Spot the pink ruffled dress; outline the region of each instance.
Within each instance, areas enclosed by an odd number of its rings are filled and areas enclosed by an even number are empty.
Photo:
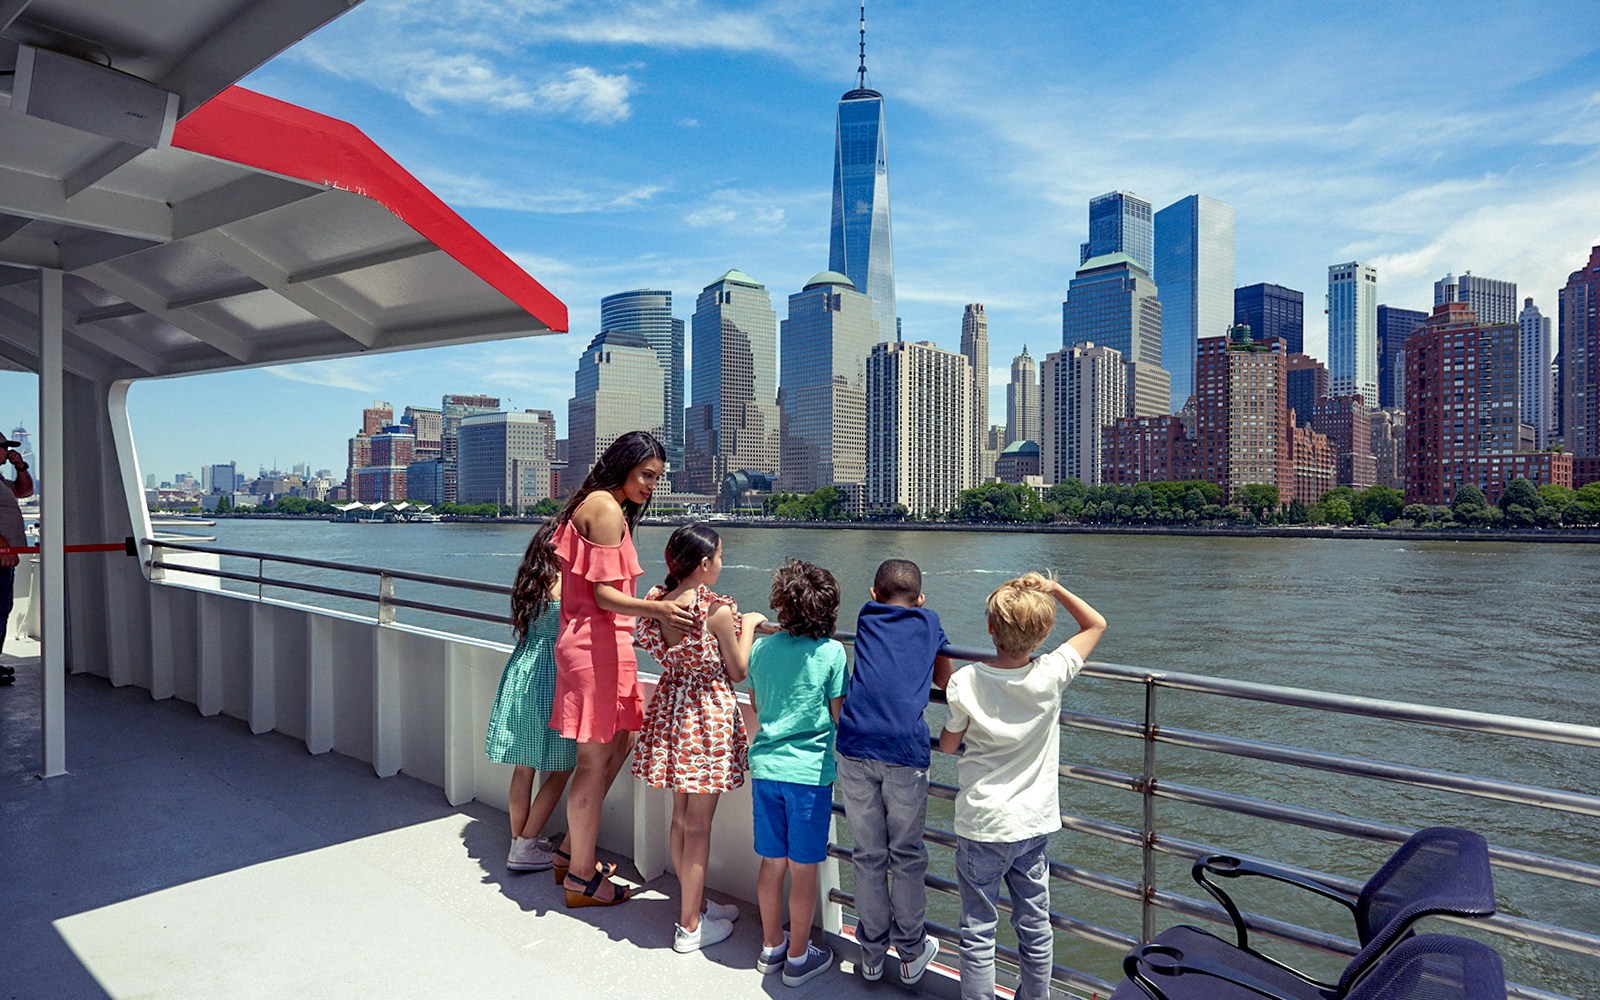
[[[588,540],[569,522],[558,527],[551,540],[561,567],[562,591],[560,632],[555,645],[556,676],[550,727],[579,742],[608,742],[620,731],[638,731],[643,721],[643,710],[632,638],[635,617],[605,611],[595,602],[594,583],[613,582],[628,596],[634,596],[636,580],[643,572],[630,534],[625,527],[622,541],[614,546],[600,545]]]

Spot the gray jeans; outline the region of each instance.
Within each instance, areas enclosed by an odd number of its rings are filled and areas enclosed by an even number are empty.
[[[837,755],[836,787],[841,796],[854,841],[854,874],[857,933],[863,965],[881,966],[891,944],[903,959],[913,959],[922,953],[925,933],[925,875],[928,864],[924,833],[929,781],[928,770],[841,755]]]
[[[1048,865],[1045,835],[1018,842],[994,843],[958,838],[956,865],[961,901],[961,931],[960,981],[962,1000],[993,1000],[995,980],[994,961],[1000,884],[1003,880],[1010,893],[1012,908],[1011,922],[1017,937],[1020,964],[1017,1000],[1046,1000],[1050,995],[1050,979],[1053,962],[1053,933],[1049,917]]]

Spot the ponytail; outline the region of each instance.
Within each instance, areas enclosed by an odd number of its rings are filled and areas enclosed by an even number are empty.
[[[714,557],[721,538],[715,530],[702,524],[690,523],[682,526],[675,530],[668,540],[665,551],[667,574],[662,586],[665,591],[671,592],[698,567],[703,560]]]

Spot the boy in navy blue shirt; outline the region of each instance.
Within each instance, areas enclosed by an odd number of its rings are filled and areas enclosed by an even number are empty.
[[[923,717],[931,684],[942,688],[953,670],[950,660],[938,652],[948,642],[937,614],[923,607],[921,571],[913,561],[890,558],[877,569],[871,596],[858,614],[854,664],[838,725],[836,782],[854,840],[855,901],[861,973],[868,981],[880,980],[889,946],[898,953],[902,983],[915,984],[938,951],[938,940],[925,932],[925,876],[928,860],[924,837],[931,734]]]

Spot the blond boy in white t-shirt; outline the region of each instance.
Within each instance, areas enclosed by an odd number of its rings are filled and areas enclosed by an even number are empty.
[[[953,754],[966,743],[958,770],[961,789],[956,801],[955,828],[958,838],[956,866],[961,898],[961,994],[964,1000],[992,1000],[994,993],[994,956],[1000,882],[1009,888],[1020,957],[1018,1000],[1046,1000],[1053,961],[1053,934],[1049,918],[1047,836],[1060,828],[1058,721],[1062,691],[1077,674],[1106,629],[1105,618],[1055,580],[1032,571],[995,589],[987,601],[988,626],[997,651],[993,664],[971,663],[957,670],[945,688],[951,716],[940,737],[940,749]],[[1080,630],[1056,649],[1030,661],[1030,655],[1053,631],[1058,604],[1073,616]]]

